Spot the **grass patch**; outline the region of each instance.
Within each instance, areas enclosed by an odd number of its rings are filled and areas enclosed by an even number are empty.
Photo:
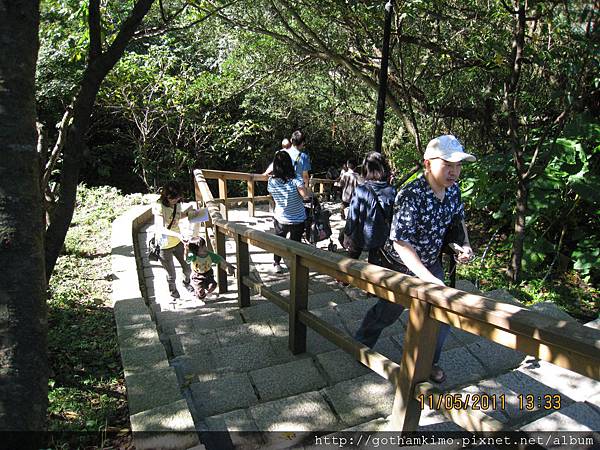
[[[129,421],[123,371],[120,358],[113,313],[110,303],[111,264],[110,259],[111,224],[114,219],[133,205],[144,203],[143,198],[140,194],[123,196],[113,187],[88,188],[82,185],[78,189],[76,209],[72,223],[65,240],[65,251],[58,261],[49,286],[49,333],[48,337],[50,370],[49,389],[48,430],[56,432],[65,431],[86,431],[94,433],[71,435],[69,442],[51,442],[53,448],[94,447],[104,444],[98,442],[98,431],[129,435]],[[131,444],[121,442],[117,447],[122,448]]]

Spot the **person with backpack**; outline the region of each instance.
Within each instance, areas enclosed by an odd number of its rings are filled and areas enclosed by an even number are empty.
[[[179,261],[184,275],[183,284],[186,289],[190,292],[195,292],[190,282],[191,269],[185,258],[184,251],[183,237],[180,230],[179,221],[186,217],[190,218],[191,216],[184,213],[181,206],[182,195],[182,191],[178,183],[172,182],[168,182],[160,189],[160,197],[152,206],[152,211],[154,218],[154,226],[155,240],[160,246],[159,260],[161,265],[167,273],[167,281],[170,294],[174,298],[181,298],[176,286],[176,272],[173,259],[174,257]]]
[[[347,166],[345,162],[339,172],[339,176],[336,179],[333,186],[334,194],[334,200],[341,200],[341,183],[340,181],[342,177],[347,171]]]
[[[464,241],[459,244],[458,262],[467,262],[473,257],[464,220],[464,207],[461,200],[459,187],[456,183],[460,175],[462,161],[475,161],[474,156],[464,152],[463,147],[453,135],[444,135],[429,141],[424,156],[424,174],[402,188],[395,198],[394,213],[389,236],[381,252],[383,266],[399,272],[418,277],[424,281],[435,283],[444,286],[444,274],[441,264],[441,252],[447,229],[457,218],[461,223],[464,233]],[[380,299],[367,313],[355,335],[355,339],[370,347],[374,346],[384,328],[394,323],[404,310],[404,306]],[[437,383],[443,383],[447,377],[438,363],[444,342],[449,332],[449,325],[440,324],[430,379]]]
[[[378,252],[385,243],[389,234],[391,220],[393,212],[393,205],[396,194],[396,189],[388,183],[390,169],[387,161],[382,154],[375,152],[370,152],[364,159],[362,167],[362,175],[365,183],[356,186],[350,202],[344,232],[346,242],[350,241],[349,257],[358,258],[363,250],[369,250],[368,263],[379,264]]]

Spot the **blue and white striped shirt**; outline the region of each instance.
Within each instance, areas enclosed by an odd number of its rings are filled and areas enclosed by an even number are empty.
[[[295,224],[304,222],[306,218],[305,210],[302,197],[298,191],[298,187],[303,187],[304,183],[300,180],[296,179],[292,179],[285,182],[281,179],[272,177],[269,179],[267,188],[269,192],[273,197],[275,204],[274,218],[281,224]]]

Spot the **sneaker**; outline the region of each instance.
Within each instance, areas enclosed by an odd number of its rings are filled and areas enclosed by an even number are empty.
[[[273,269],[274,273],[276,273],[280,274],[285,272],[285,269],[279,264],[281,263],[273,263]]]
[[[184,286],[188,292],[192,293],[196,292],[195,291],[190,282],[191,281],[185,281],[184,279],[183,284]]]
[[[434,364],[432,366],[429,378],[432,381],[436,383],[443,383],[446,379],[446,375],[444,371],[439,366]]]
[[[169,290],[170,294],[173,298],[180,298],[180,295],[175,285],[174,284],[169,286]]]

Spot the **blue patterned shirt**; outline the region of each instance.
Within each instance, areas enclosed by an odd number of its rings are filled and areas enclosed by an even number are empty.
[[[455,215],[464,220],[464,207],[461,200],[460,189],[456,183],[446,189],[443,202],[439,200],[435,195],[426,179],[422,176],[407,185],[397,194],[394,206],[394,214],[390,232],[390,239],[394,241],[404,241],[410,244],[426,267],[431,267],[437,262],[442,248],[444,236]]]

